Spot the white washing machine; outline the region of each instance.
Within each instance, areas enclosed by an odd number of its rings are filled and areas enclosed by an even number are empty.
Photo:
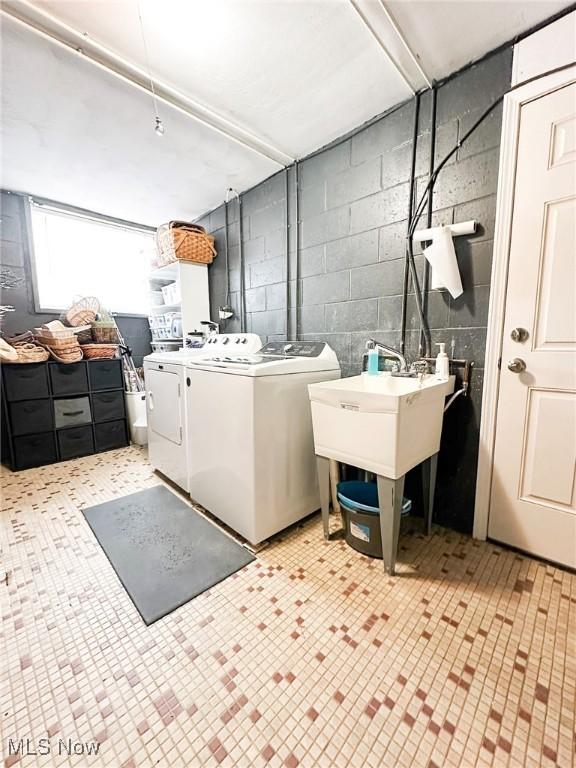
[[[185,371],[191,385],[186,390],[188,416],[202,442],[202,449],[191,453],[189,459],[189,491],[192,498],[253,544],[257,544],[318,509],[320,505],[314,451],[308,384],[340,378],[340,367],[334,351],[324,342],[269,342],[256,354],[237,355],[223,354],[204,356],[191,360]]]
[[[195,432],[187,417],[187,402],[184,392],[186,388],[186,365],[197,356],[210,354],[219,355],[234,349],[238,355],[241,349],[247,354],[255,352],[262,346],[260,338],[254,334],[218,334],[209,337],[202,348],[188,349],[175,352],[155,352],[145,357],[144,362],[148,432],[148,457],[152,466],[184,490],[189,491],[188,472],[188,457],[190,446],[195,444]]]

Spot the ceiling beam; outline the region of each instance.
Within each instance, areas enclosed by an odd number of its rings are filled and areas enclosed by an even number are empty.
[[[26,0],[5,0],[0,9],[1,14],[33,32],[82,58],[133,87],[152,96],[151,79],[157,101],[181,113],[236,143],[272,161],[282,167],[290,165],[295,158],[256,135],[158,79],[149,76],[146,71],[115,53],[86,34],[82,33]]]
[[[431,87],[432,83],[424,71],[418,59],[412,51],[399,27],[386,7],[383,0],[348,0],[385,55],[412,94],[426,88]]]

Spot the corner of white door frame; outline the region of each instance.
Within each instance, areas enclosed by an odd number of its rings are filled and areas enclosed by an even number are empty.
[[[493,260],[491,280],[481,417],[473,534],[474,538],[483,540],[487,538],[495,436],[497,419],[497,406],[500,370],[498,365],[502,346],[511,230],[514,199],[515,175],[520,113],[522,105],[564,86],[576,81],[576,66],[546,75],[515,89],[504,97],[497,194]]]

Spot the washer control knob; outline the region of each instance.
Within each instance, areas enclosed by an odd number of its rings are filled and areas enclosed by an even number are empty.
[[[240,343],[240,338],[237,337],[235,340],[236,345],[237,344]]]
[[[244,344],[248,343],[247,342],[247,338],[245,337],[241,339],[241,343]]]
[[[283,350],[284,352],[288,352],[292,350],[294,347],[294,345],[290,343],[285,345],[284,344]]]
[[[230,339],[227,336],[222,339],[222,344],[228,344]]]

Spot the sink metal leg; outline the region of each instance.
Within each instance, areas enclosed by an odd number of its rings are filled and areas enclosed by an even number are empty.
[[[325,457],[316,455],[318,481],[321,507],[324,538],[328,540],[330,535],[329,524],[330,485],[330,460]]]
[[[404,484],[404,476],[396,480],[390,479],[379,475],[377,479],[380,514],[380,521],[383,555],[384,570],[388,571],[390,575],[394,575],[399,536]]]
[[[426,515],[426,535],[431,535],[435,493],[437,470],[438,452],[422,463],[423,496]]]

